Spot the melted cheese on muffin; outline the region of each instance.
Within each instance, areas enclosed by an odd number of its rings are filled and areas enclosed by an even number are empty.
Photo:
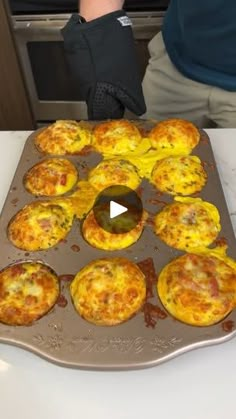
[[[140,310],[145,300],[146,294],[146,285],[144,275],[136,265],[127,259],[123,258],[105,258],[93,261],[83,268],[75,277],[71,284],[70,291],[75,308],[82,317],[88,321],[97,325],[113,326],[126,321]]]
[[[99,249],[108,250],[112,251],[126,248],[130,246],[136,242],[140,237],[143,231],[144,225],[147,218],[147,213],[143,212],[142,218],[133,229],[126,233],[111,233],[107,231],[103,228],[99,226],[92,210],[87,216],[84,221],[82,227],[82,233],[84,238],[88,243],[94,247]],[[133,220],[130,221],[133,222]]]
[[[156,150],[150,149],[152,150],[148,150],[142,154],[138,155],[134,155],[128,154],[124,156],[126,160],[130,161],[136,168],[140,177],[142,178],[146,178],[150,180],[151,180],[152,176],[153,169],[155,165],[158,161],[162,160],[168,156],[169,156],[169,154],[165,152],[160,152]]]
[[[91,131],[91,127],[83,121],[79,122],[67,120],[60,120],[42,130],[38,133],[36,133],[35,142],[36,147],[43,153],[59,155],[71,154],[75,154],[80,152],[83,148],[90,145],[92,136]]]
[[[24,181],[25,186],[28,191],[33,194],[37,196],[56,196],[64,194],[73,188],[77,181],[78,175],[76,167],[67,159],[51,158],[52,159],[47,159],[37,164],[30,169],[25,176]]]
[[[153,170],[151,178],[151,182],[162,192],[167,193],[173,195],[183,195],[187,196],[195,193],[201,191],[207,180],[207,175],[201,163],[200,159],[196,156],[179,156],[177,157],[170,157],[162,160],[156,163]]]
[[[74,214],[75,214],[77,218],[81,219],[90,211],[94,204],[97,196],[98,192],[88,181],[79,181],[77,185],[76,184],[76,189],[74,193],[69,198],[72,204]]]
[[[59,294],[59,284],[57,276],[49,267],[39,263],[24,262],[7,267],[0,272],[0,322],[10,325],[29,325],[44,315],[54,306]]]
[[[176,197],[175,202],[164,207],[164,209],[156,215],[154,223],[155,223],[155,232],[161,240],[170,246],[178,249],[191,251],[191,249],[200,246],[208,246],[215,240],[221,228],[220,223],[220,218],[218,210],[214,205],[199,198],[192,198]]]
[[[125,160],[119,159],[112,159],[108,160],[104,160],[93,169],[90,172],[88,178],[89,182],[98,190],[101,191],[111,186],[116,185],[122,185],[130,188],[131,189],[135,189],[140,185],[141,180],[135,167],[129,162]]]
[[[157,123],[155,127],[149,132],[149,137],[152,147],[156,149],[161,152],[164,150],[169,152],[169,155],[179,155],[183,154],[184,155],[189,154],[192,150],[199,142],[200,138],[200,134],[198,129],[191,122],[180,119],[169,119]]]
[[[131,122],[127,120],[112,120],[99,124],[94,128],[93,135],[93,144],[96,150],[102,153],[112,155],[123,155],[130,152],[135,150],[142,141],[142,137],[140,132],[136,126]]]
[[[157,289],[159,297],[167,311],[174,317],[179,320],[188,324],[198,326],[208,326],[216,323],[225,318],[235,306],[236,300],[236,270],[225,261],[221,260],[215,255],[208,252],[208,255],[204,254],[186,254],[174,260],[165,267],[161,272],[158,279]]]
[[[26,206],[16,214],[16,215],[11,221],[8,227],[8,237],[15,247],[25,250],[32,251],[47,249],[55,245],[66,237],[72,226],[74,214],[70,202],[55,199],[54,201],[42,201],[34,202]]]

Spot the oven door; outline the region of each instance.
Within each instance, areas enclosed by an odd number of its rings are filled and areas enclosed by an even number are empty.
[[[64,54],[63,42],[61,31],[69,19],[70,15],[58,15],[13,16],[13,26],[20,59],[34,114],[35,119],[38,123],[56,120],[57,119],[87,119],[87,108],[82,95],[78,86],[75,87],[68,68]],[[133,27],[142,74],[143,74],[149,58],[148,53],[147,44],[152,37],[160,30],[162,24],[164,12],[142,12],[129,14],[133,22]]]

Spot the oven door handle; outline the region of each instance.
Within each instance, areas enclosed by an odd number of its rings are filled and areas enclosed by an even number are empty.
[[[29,33],[32,38],[32,41],[37,40],[44,40],[50,36],[50,40],[62,40],[61,29],[65,26],[71,15],[63,15],[59,18],[58,15],[41,17],[42,16],[36,16],[12,17],[14,32],[21,36],[29,38]],[[164,12],[153,13],[141,14],[138,16],[134,13],[129,15],[133,24],[134,35],[136,39],[143,39],[143,40],[152,38],[161,28],[164,16]]]
[[[39,40],[45,40],[49,38],[53,41],[58,39],[62,40],[63,39],[61,35],[61,30],[67,22],[67,20],[27,20],[23,21],[19,20],[20,21],[13,19],[13,31],[19,36],[29,39],[29,37],[32,37],[32,41]]]

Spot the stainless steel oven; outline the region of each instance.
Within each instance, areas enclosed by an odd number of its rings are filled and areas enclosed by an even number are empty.
[[[87,113],[86,106],[81,93],[79,91],[79,86],[75,89],[65,60],[61,30],[69,19],[70,15],[73,10],[69,10],[68,13],[54,13],[46,14],[42,12],[34,14],[13,14],[12,19],[15,38],[24,75],[35,119],[38,124],[59,119],[87,119]],[[134,10],[131,8],[128,12],[132,20],[138,55],[140,60],[141,71],[144,73],[148,58],[147,42],[159,31],[161,27],[165,11],[165,7],[158,7],[154,10]],[[163,2],[155,1],[156,4],[163,5]]]

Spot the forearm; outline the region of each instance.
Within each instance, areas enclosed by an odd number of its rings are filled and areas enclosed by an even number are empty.
[[[124,0],[80,0],[79,5],[79,11],[81,16],[82,16],[88,21],[92,20],[109,13],[122,9],[124,2]]]

